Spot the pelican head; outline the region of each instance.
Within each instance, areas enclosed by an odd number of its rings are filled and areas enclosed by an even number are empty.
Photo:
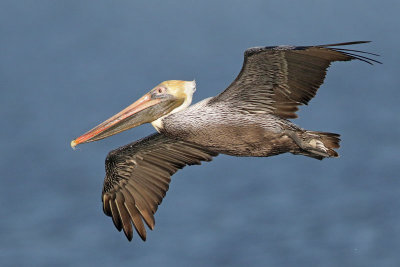
[[[79,144],[100,140],[110,136],[140,125],[146,123],[152,123],[157,130],[161,127],[161,119],[166,116],[184,109],[188,107],[191,103],[193,94],[196,89],[196,85],[195,81],[168,80],[161,83],[155,87],[135,102],[107,120],[97,126],[71,142],[71,146],[73,148]]]

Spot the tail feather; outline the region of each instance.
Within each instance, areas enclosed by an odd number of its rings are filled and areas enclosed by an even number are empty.
[[[340,147],[340,143],[341,139],[340,140],[340,135],[335,133],[321,132],[312,132],[318,135],[320,135],[319,136],[323,144],[328,150],[328,154],[332,157],[337,157],[339,156],[337,152],[333,149],[337,149]]]
[[[334,150],[340,147],[340,135],[335,133],[322,132],[316,131],[305,131],[303,134],[303,141],[300,147],[306,151],[304,155],[318,159],[322,159],[328,157],[337,157],[340,155]]]

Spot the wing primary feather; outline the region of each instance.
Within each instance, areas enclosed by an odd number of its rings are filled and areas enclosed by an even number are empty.
[[[126,201],[126,205],[128,205],[128,208],[131,209],[137,208],[144,220],[150,229],[152,230],[154,229],[155,221],[153,214],[151,211],[151,208],[148,203],[139,201],[138,205],[134,205],[131,203],[135,203],[132,201]],[[125,199],[129,198],[133,198],[134,197],[130,195],[125,198]],[[137,199],[141,197],[137,195]],[[141,205],[142,203],[144,206],[143,208]],[[128,194],[123,192],[125,194],[129,195]]]
[[[135,206],[131,203],[129,202],[125,202],[124,204],[126,207],[132,219],[133,223],[134,226],[139,236],[140,236],[143,241],[146,241],[147,233],[146,235],[146,230],[140,217],[137,211]]]
[[[340,46],[351,45],[358,44],[369,43],[372,41],[354,41],[350,42],[346,42],[331,44],[318,45],[314,47],[323,47]]]
[[[139,211],[135,208],[136,209],[130,208],[128,208],[128,211],[133,222],[133,224],[136,230],[143,241],[147,240],[146,239],[146,231],[142,220],[139,214]],[[130,205],[130,204],[125,203],[125,204]]]
[[[109,203],[110,197],[108,194],[104,193],[103,196],[102,200],[103,204],[103,209],[104,213],[108,216],[112,216],[111,208]]]
[[[348,52],[342,51],[338,51],[339,52],[349,56],[355,59],[357,59],[361,61],[363,61],[371,65],[373,65],[373,63],[372,62],[379,63],[377,64],[381,64],[383,63],[377,60],[373,59],[360,55],[355,54]],[[336,50],[337,49],[333,48],[331,49],[336,51]],[[373,61],[371,62],[369,61]]]
[[[131,241],[133,237],[133,231],[132,227],[129,213],[125,207],[124,202],[125,204],[125,199],[122,193],[121,192],[117,192],[115,201],[120,217],[122,224],[123,230],[128,240]]]
[[[110,198],[109,201],[110,209],[111,207],[112,220],[116,228],[120,231],[122,230],[122,223],[119,217],[118,210],[115,203],[114,204],[114,199]]]
[[[124,192],[123,188],[119,187],[120,191],[119,190],[116,194],[116,202],[118,210],[122,209],[121,210],[126,213],[124,215],[120,213],[123,224],[126,222],[130,224],[130,221],[129,217],[130,217],[137,232],[143,241],[147,240],[146,239],[146,231],[142,220],[136,207],[135,201],[134,203],[130,202],[126,202],[122,192]],[[129,231],[128,234],[125,232],[125,228],[123,228],[126,235],[129,241],[133,238],[129,239]],[[119,208],[117,204],[122,204]],[[123,216],[126,218],[122,218]]]
[[[138,201],[135,201],[131,195],[127,192],[124,190],[122,190],[121,193],[123,196],[125,200],[124,202],[124,206],[131,219],[136,230],[143,241],[147,240],[146,239],[146,230],[143,224],[142,218],[139,215],[140,210],[138,208]]]
[[[353,52],[367,54],[375,56],[379,56],[378,57],[381,55],[373,53],[364,51],[351,49],[339,48],[332,48],[333,50],[342,52],[343,51]]]
[[[152,230],[154,229],[155,221],[155,220],[152,209],[149,204],[144,202],[138,201],[138,202],[135,206],[138,210],[141,215],[149,228]],[[156,208],[155,209],[156,211]]]

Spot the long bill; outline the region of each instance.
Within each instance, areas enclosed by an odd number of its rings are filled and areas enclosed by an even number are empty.
[[[148,93],[132,104],[123,110],[102,123],[79,137],[71,141],[71,147],[73,148],[79,144],[84,143],[90,142],[102,139],[140,125],[144,123],[150,122],[157,118],[153,117],[160,112],[155,112],[154,108],[163,100],[159,98],[152,99],[151,95],[152,94]],[[153,107],[153,110],[148,108]]]

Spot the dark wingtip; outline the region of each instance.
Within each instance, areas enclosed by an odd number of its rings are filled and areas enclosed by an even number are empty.
[[[113,218],[112,220],[114,224],[114,225],[119,232],[123,231],[122,230],[122,225],[119,225]]]
[[[139,236],[142,240],[142,241],[146,241],[146,234],[147,236],[146,232],[142,233],[139,231],[137,231],[137,232]]]
[[[325,47],[340,46],[351,45],[358,44],[369,43],[372,41],[353,41],[351,42],[346,42],[330,44],[318,45],[318,47]]]
[[[146,239],[146,236],[142,237],[141,235],[142,242],[143,240],[145,243]]]
[[[379,64],[383,64],[383,63],[377,60],[357,54],[355,53],[359,53],[366,54],[376,56],[380,56],[380,55],[373,53],[357,50],[341,48],[337,48],[336,46],[341,46],[358,44],[369,43],[372,41],[354,41],[352,42],[348,42],[332,44],[319,45],[315,47],[327,48],[344,54],[351,57],[352,59],[356,59],[367,63],[371,65],[375,63]]]
[[[128,233],[124,231],[125,235],[129,242],[131,242],[133,238],[133,231],[128,232]]]

